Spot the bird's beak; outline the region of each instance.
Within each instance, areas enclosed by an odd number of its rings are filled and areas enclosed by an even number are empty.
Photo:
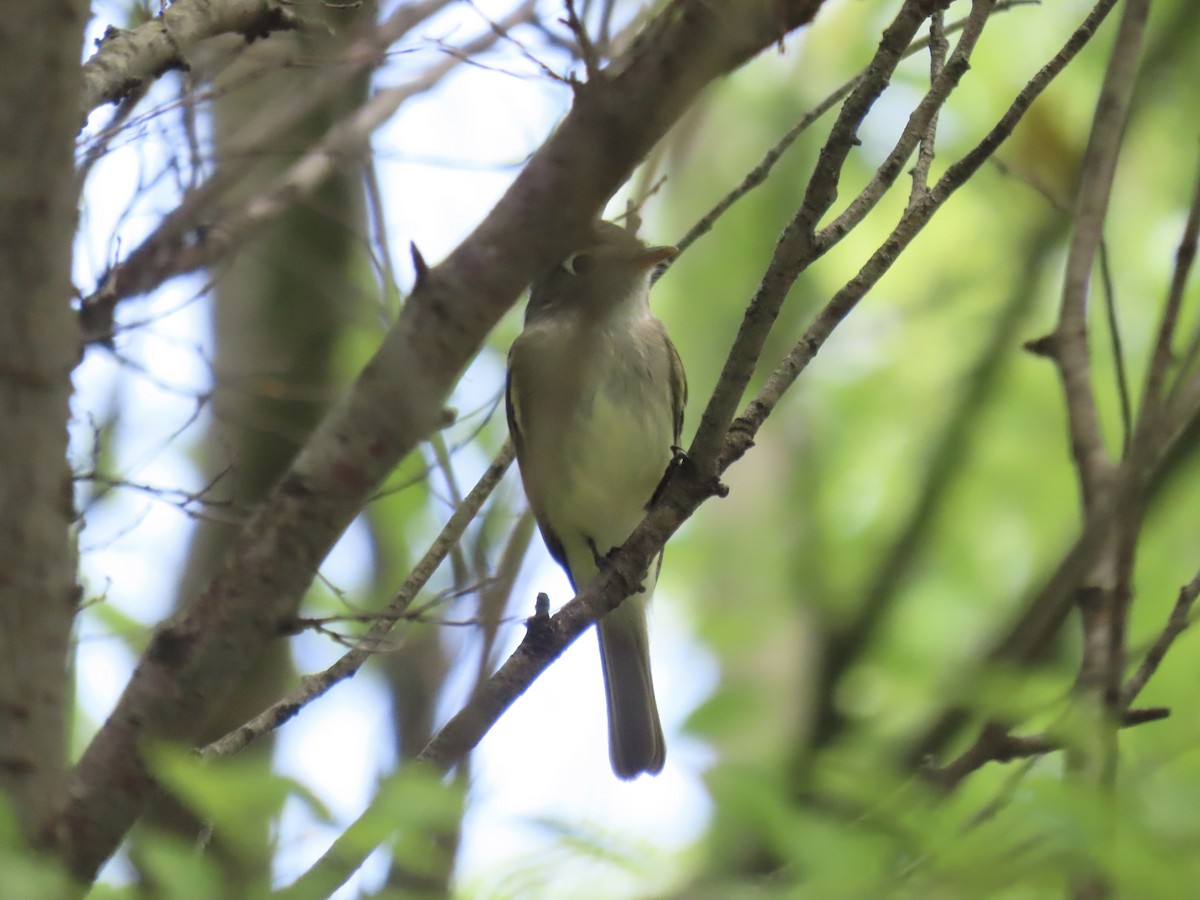
[[[679,250],[673,246],[659,246],[647,248],[634,258],[634,265],[640,269],[649,269],[675,256]]]

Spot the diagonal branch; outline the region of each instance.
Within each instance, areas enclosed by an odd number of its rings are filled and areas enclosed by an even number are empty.
[[[988,19],[994,10],[995,0],[974,0],[955,48],[932,80],[930,88],[911,114],[894,147],[873,175],[871,180],[847,206],[845,210],[817,236],[818,244],[831,246],[861,222],[875,207],[901,174],[904,164],[918,147],[936,119],[937,112],[969,68],[970,57]],[[912,196],[910,205],[916,205],[928,188]]]
[[[1122,691],[1122,702],[1127,709],[1137,697],[1161,664],[1172,644],[1190,624],[1192,607],[1200,593],[1200,571],[1181,589],[1165,626],[1147,652],[1137,671],[1128,679]]]
[[[657,278],[672,266],[689,246],[709,231],[720,217],[740,199],[765,182],[775,166],[800,136],[862,83],[867,73],[862,71],[836,89],[811,109],[779,139],[758,164],[743,179],[741,183],[724,197],[693,225],[681,239],[674,243],[681,253],[662,264],[656,274]],[[1039,0],[998,0],[992,12],[997,13],[1021,6],[1036,4]],[[912,42],[900,59],[906,59],[930,47],[930,38],[922,38]],[[963,18],[944,26],[943,37],[962,30],[971,19]]]
[[[1144,391],[1142,408],[1144,416],[1163,402],[1162,393],[1168,370],[1174,361],[1171,348],[1187,282],[1194,264],[1200,239],[1200,168],[1198,168],[1191,201],[1184,229],[1176,253],[1169,290]],[[1187,350],[1183,355],[1178,379],[1171,389],[1172,396],[1200,358],[1200,330],[1197,330]]]

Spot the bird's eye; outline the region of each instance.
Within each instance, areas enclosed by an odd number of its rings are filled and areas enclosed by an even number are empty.
[[[594,260],[591,254],[583,252],[575,252],[568,256],[562,264],[563,269],[573,275],[582,275],[587,273],[592,267]]]

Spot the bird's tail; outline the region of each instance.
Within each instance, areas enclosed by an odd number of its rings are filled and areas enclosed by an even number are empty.
[[[665,744],[654,692],[649,655],[647,611],[648,594],[643,593],[628,598],[616,609],[599,621],[598,630],[608,711],[610,756],[612,767],[618,777],[629,780],[643,773],[656,774],[662,770],[665,758]]]

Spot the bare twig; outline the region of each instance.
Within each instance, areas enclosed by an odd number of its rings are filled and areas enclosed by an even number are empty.
[[[534,531],[534,518],[531,511],[526,508],[512,529],[497,566],[495,576],[479,594],[479,618],[482,624],[479,660],[475,683],[476,690],[488,675],[494,663],[492,658],[503,613],[507,606],[522,563],[526,556]]]
[[[399,311],[399,281],[391,250],[391,243],[389,239],[382,192],[374,159],[367,161],[364,170],[365,191],[370,216],[371,244],[370,258],[377,271],[380,290],[380,321],[385,324],[392,322]],[[413,244],[412,249],[419,259],[419,253]]]
[[[1050,348],[1061,383],[1066,409],[1066,424],[1085,518],[1112,490],[1116,467],[1105,445],[1096,405],[1089,342],[1088,293],[1098,254],[1137,75],[1149,0],[1126,0],[1094,114],[1076,199],[1060,312]],[[1083,630],[1082,651],[1076,686],[1077,704],[1088,737],[1074,744],[1067,756],[1067,773],[1109,792],[1115,787],[1119,756],[1120,681],[1125,662],[1125,638],[1135,547],[1142,520],[1144,482],[1125,467],[1124,502],[1112,510],[1109,527],[1087,573],[1074,590]],[[1095,869],[1074,878],[1071,891],[1077,900],[1108,895],[1104,875]],[[1148,435],[1138,435],[1138,450],[1148,450]],[[1123,456],[1128,460],[1136,451],[1131,447]],[[1114,314],[1112,335],[1118,335]]]
[[[1197,244],[1200,239],[1200,168],[1198,168],[1196,180],[1185,226],[1176,254],[1169,291],[1152,358],[1142,405],[1144,411],[1162,403],[1161,395],[1167,372],[1173,361],[1171,346],[1186,286],[1197,252]],[[1200,361],[1200,328],[1197,328],[1187,350],[1183,355],[1178,377],[1170,391],[1172,399],[1186,377]]]
[[[921,770],[922,776],[931,784],[944,791],[951,791],[968,775],[990,762],[1004,763],[1037,757],[1070,748],[1067,742],[1049,732],[1023,736],[1010,734],[1005,727],[995,722],[986,724],[974,743],[951,762],[939,767],[926,767]],[[1124,729],[1165,719],[1170,715],[1169,710],[1159,707],[1126,710],[1117,727]]]
[[[973,0],[971,10],[965,22],[957,44],[928,90],[911,114],[894,147],[866,185],[839,216],[817,235],[817,241],[823,248],[835,244],[859,223],[875,207],[899,176],[906,161],[917,147],[935,115],[968,69],[971,54],[994,8],[995,0]]]
[[[163,281],[160,269],[169,271],[173,255],[192,251],[200,226],[215,215],[213,206],[246,176],[263,146],[271,146],[353,79],[374,68],[385,58],[387,49],[453,0],[425,0],[414,4],[403,4],[368,34],[350,44],[338,62],[303,98],[275,109],[264,110],[236,145],[226,148],[227,161],[194,191],[190,191],[126,260],[116,262],[100,279],[99,287],[81,304],[80,317],[85,341],[103,341],[112,333],[115,307],[124,298],[151,290]]]
[[[1128,679],[1122,691],[1122,700],[1126,708],[1131,705],[1157,670],[1174,641],[1190,624],[1192,607],[1200,591],[1200,571],[1190,581],[1182,587],[1165,626],[1147,652],[1136,672]]]
[[[228,755],[239,751],[255,740],[275,730],[297,714],[304,706],[321,696],[340,681],[353,676],[379,647],[386,645],[386,639],[395,624],[405,616],[412,602],[466,530],[511,464],[516,452],[509,440],[447,521],[437,537],[385,608],[370,615],[373,623],[365,635],[356,639],[355,646],[330,667],[319,673],[304,676],[296,689],[251,720],[199,751],[204,758]]]
[[[574,0],[564,0],[566,23],[575,37],[578,45],[580,55],[585,65],[585,69],[589,82],[593,81],[600,75],[600,63],[598,54],[583,22],[576,12]]]
[[[938,118],[936,109],[930,117],[919,143],[917,160],[912,172],[912,186],[909,202],[911,206],[928,188],[929,173],[934,157]],[[948,44],[944,22],[944,15],[940,10],[931,15],[928,41],[930,57],[930,84],[937,82],[945,65],[948,51]]]
[[[188,54],[197,43],[220,34],[243,34],[249,39],[299,27],[299,22],[289,4],[275,0],[227,0],[221,3],[197,2],[193,0],[176,0],[158,16],[131,31],[109,28],[97,51],[83,66],[81,108],[84,117],[104,103],[117,102],[129,95],[140,93],[146,85],[171,69],[186,69]]]
[[[1133,434],[1133,418],[1128,376],[1125,361],[1125,355],[1117,310],[1117,303],[1115,283],[1111,271],[1107,242],[1102,239],[1098,248],[1098,257],[1105,311],[1113,357],[1114,371],[1122,424],[1122,457],[1128,454]]]

